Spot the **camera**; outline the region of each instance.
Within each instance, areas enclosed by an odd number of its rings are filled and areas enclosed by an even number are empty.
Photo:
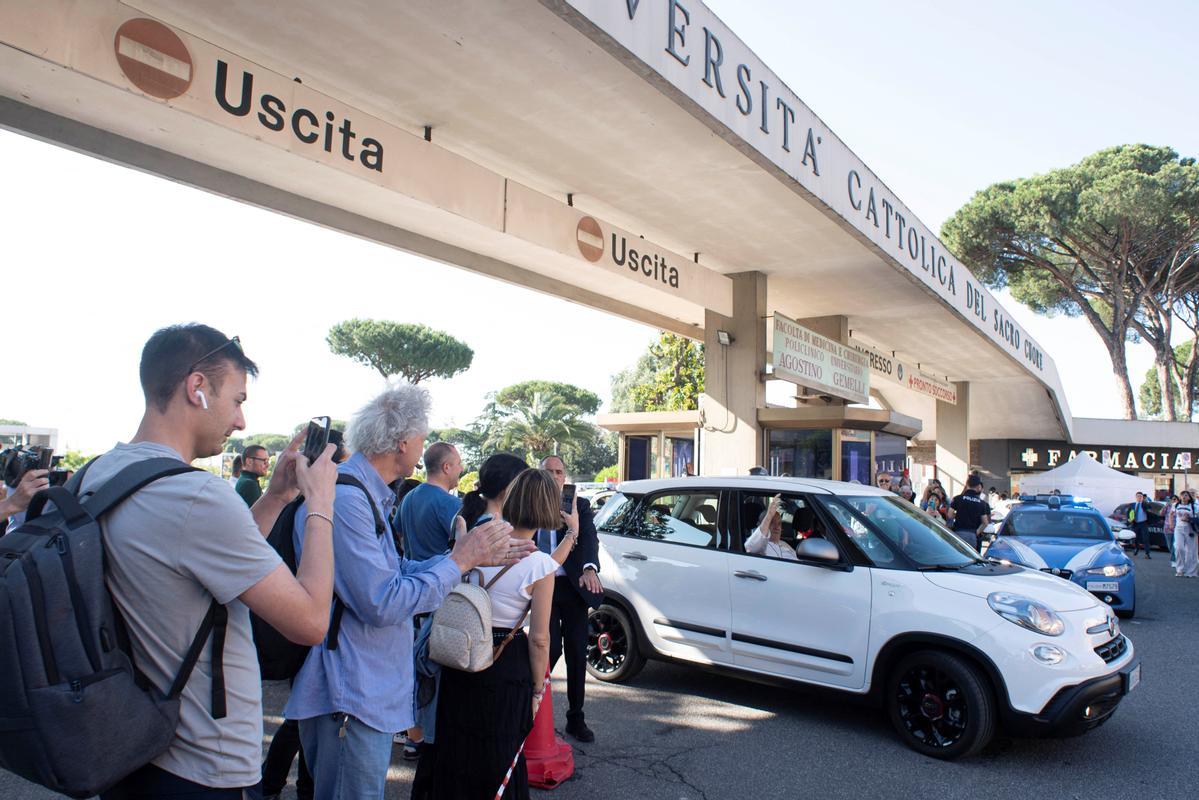
[[[7,486],[16,488],[20,482],[25,473],[32,469],[51,469],[61,457],[53,457],[53,449],[39,446],[25,447],[18,446],[7,449],[0,453],[0,475]]]

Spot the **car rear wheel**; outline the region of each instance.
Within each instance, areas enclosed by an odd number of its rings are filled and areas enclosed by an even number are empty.
[[[995,703],[986,680],[976,667],[958,656],[940,651],[928,650],[913,653],[903,658],[892,671],[887,687],[887,707],[892,723],[905,743],[923,755],[946,760],[972,756],[988,744],[997,728]]]
[[[644,666],[646,659],[641,655],[635,628],[628,616],[620,607],[605,603],[590,612],[587,652],[587,671],[593,678],[608,682],[625,682],[631,680]]]

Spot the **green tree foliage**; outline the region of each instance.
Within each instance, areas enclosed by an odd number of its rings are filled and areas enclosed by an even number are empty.
[[[559,382],[540,380],[531,380],[508,386],[495,393],[494,400],[496,405],[503,407],[532,406],[537,395],[545,396],[554,395],[579,415],[592,415],[598,411],[601,401],[598,395],[581,387]]]
[[[431,329],[424,325],[378,320],[351,319],[337,324],[330,330],[327,341],[333,354],[346,356],[357,362],[375,369],[386,379],[399,375],[414,384],[432,377],[450,378],[470,367],[474,353],[470,347],[446,333]]]
[[[264,433],[262,434],[253,434],[243,437],[230,436],[225,443],[224,452],[243,453],[246,447],[253,445],[262,445],[270,454],[276,454],[284,450],[295,434],[288,435],[280,434]]]
[[[474,490],[478,481],[479,475],[478,471],[471,471],[463,474],[458,483],[458,491],[461,496],[470,491]]]
[[[1191,372],[1191,387],[1189,393],[1181,391],[1176,376],[1177,372],[1185,372],[1186,366],[1191,359],[1193,348],[1192,342],[1184,342],[1174,348],[1175,365],[1179,370],[1170,372],[1170,380],[1174,384],[1175,418],[1185,420],[1192,419],[1197,409],[1193,407],[1188,409],[1183,405],[1184,397],[1192,398],[1192,406],[1194,406],[1194,399],[1199,393],[1199,386],[1196,386],[1195,373]],[[1139,388],[1139,398],[1144,415],[1152,417],[1163,417],[1161,384],[1158,369],[1153,367],[1146,371],[1144,379]]]
[[[612,380],[612,410],[616,412],[693,410],[698,408],[699,396],[704,392],[704,349],[702,344],[676,334],[663,331],[633,367],[614,376]]]
[[[77,450],[71,449],[62,454],[62,459],[59,463],[59,469],[75,471],[79,469],[93,457]]]
[[[568,472],[577,480],[582,481],[592,480],[592,476],[615,461],[617,457],[617,434],[603,429],[593,424],[587,423],[589,431],[588,435],[580,439],[564,444],[559,453],[567,467]]]
[[[27,426],[26,422],[14,419],[0,418],[0,425]]]
[[[581,418],[580,408],[571,405],[554,393],[535,393],[528,404],[522,401],[507,405],[496,403],[498,418],[485,444],[503,450],[521,453],[531,461],[560,452],[563,445],[573,444],[588,437],[592,427]]]
[[[1127,144],[1102,150],[1071,166],[1033,177],[997,183],[979,192],[944,224],[941,237],[981,281],[994,288],[1008,287],[1016,299],[1043,313],[1085,317],[1107,347],[1128,419],[1135,419],[1135,404],[1126,362],[1126,343],[1132,335],[1153,336],[1144,323],[1146,312],[1186,282],[1179,273],[1196,267],[1188,252],[1193,252],[1199,231],[1199,169],[1192,158],[1181,158],[1170,148]],[[1167,285],[1174,276],[1174,289]]]
[[[600,482],[614,481],[619,479],[619,472],[617,464],[613,464],[602,469],[595,474],[593,481]]]

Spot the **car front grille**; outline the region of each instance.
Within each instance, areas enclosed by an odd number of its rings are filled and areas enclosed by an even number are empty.
[[[1103,659],[1105,663],[1109,663],[1121,657],[1127,650],[1127,640],[1124,635],[1120,634],[1115,638],[1105,643],[1094,648],[1094,651]]]
[[[1071,570],[1050,568],[1046,567],[1040,571],[1052,574],[1058,577],[1068,580],[1070,579],[1073,573]]]

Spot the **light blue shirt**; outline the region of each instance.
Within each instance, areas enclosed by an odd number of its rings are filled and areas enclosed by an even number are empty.
[[[334,590],[346,606],[341,623],[338,649],[330,652],[324,643],[312,648],[297,677],[284,712],[288,719],[300,720],[337,712],[350,714],[376,730],[393,733],[414,725],[413,706],[414,671],[413,658],[413,615],[434,611],[461,578],[456,564],[444,555],[420,562],[400,559],[389,531],[377,537],[374,518],[365,494],[355,486],[336,486],[333,534],[335,566]],[[366,487],[384,519],[394,507],[395,495],[364,455],[355,454],[338,468],[340,473],[358,478]],[[296,515],[295,536],[297,559],[302,559],[306,505]]]
[[[1142,522],[1147,521],[1148,517],[1143,504],[1139,502],[1135,504],[1135,511],[1134,522]]]

